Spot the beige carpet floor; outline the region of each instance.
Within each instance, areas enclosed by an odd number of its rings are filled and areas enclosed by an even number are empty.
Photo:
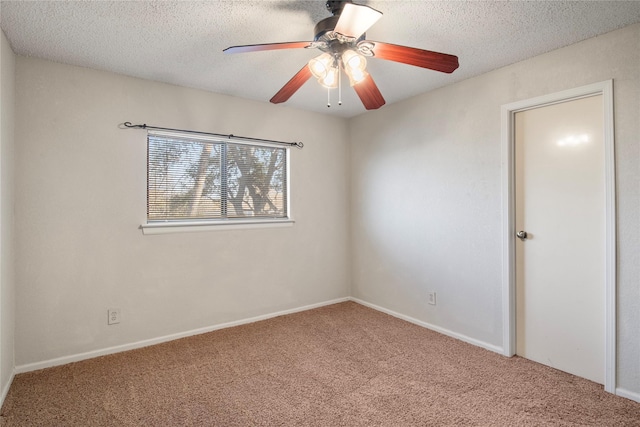
[[[605,392],[601,385],[517,357],[508,358],[442,335],[351,302],[347,302],[179,340],[163,344],[16,376],[2,409],[1,424],[7,426],[450,426],[640,426],[640,404]]]

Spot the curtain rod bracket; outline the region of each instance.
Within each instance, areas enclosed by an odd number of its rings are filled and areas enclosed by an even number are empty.
[[[126,128],[142,129],[146,129],[147,127],[147,125],[146,124],[138,125],[134,125],[130,122],[124,122],[122,125]],[[122,128],[122,126],[119,127]]]

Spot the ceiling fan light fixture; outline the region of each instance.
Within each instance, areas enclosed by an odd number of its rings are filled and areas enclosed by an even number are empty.
[[[359,83],[365,80],[368,75],[369,75],[365,70],[344,68],[346,73],[349,78],[350,86],[354,86]]]
[[[338,77],[339,71],[337,67],[331,67],[327,69],[327,72],[324,77],[318,79],[318,82],[324,87],[330,89],[338,87]]]
[[[368,73],[365,71],[367,63],[366,58],[353,50],[349,49],[342,54],[342,63],[343,63],[345,72],[349,78],[350,84],[352,86],[362,81],[367,77]]]
[[[357,70],[361,70],[361,71],[365,70],[367,63],[366,58],[353,50],[349,49],[342,54],[342,62],[344,65],[345,69]]]
[[[324,79],[332,68],[335,68],[335,61],[334,56],[326,52],[316,57],[311,59],[308,64],[310,70],[314,77],[320,80]]]

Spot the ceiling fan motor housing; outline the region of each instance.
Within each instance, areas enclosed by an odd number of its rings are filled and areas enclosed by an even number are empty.
[[[350,0],[330,0],[326,2],[326,8],[331,12],[333,16],[324,19],[318,22],[314,28],[314,41],[326,43],[326,47],[317,46],[319,49],[330,53],[338,54],[347,49],[352,48],[359,42],[365,39],[366,35],[365,32],[356,39],[350,38],[334,32],[334,30],[340,18],[340,16],[346,4],[353,2]]]
[[[317,23],[314,29],[315,36],[314,41],[323,43],[322,45],[316,46],[319,50],[336,54],[340,54],[341,52],[350,48],[354,48],[359,42],[365,39],[366,35],[364,33],[356,39],[347,37],[334,32],[337,23],[341,15],[336,15],[322,20]]]
[[[328,42],[334,39],[338,38],[333,32],[339,20],[341,14],[346,4],[353,2],[350,0],[330,0],[326,2],[326,8],[331,12],[333,16],[323,19],[316,24],[314,30],[315,37],[314,38],[315,41],[323,41]],[[355,42],[361,41],[365,38],[365,34],[362,34]]]
[[[330,0],[326,2],[326,7],[335,17],[335,15],[339,15],[343,9],[345,4],[348,3],[352,3],[352,1],[350,0]]]

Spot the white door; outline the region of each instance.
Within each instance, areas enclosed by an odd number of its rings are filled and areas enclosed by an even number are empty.
[[[515,232],[523,231],[528,235],[516,239],[516,353],[522,357],[604,384],[605,272],[605,195],[602,94],[515,113]]]

